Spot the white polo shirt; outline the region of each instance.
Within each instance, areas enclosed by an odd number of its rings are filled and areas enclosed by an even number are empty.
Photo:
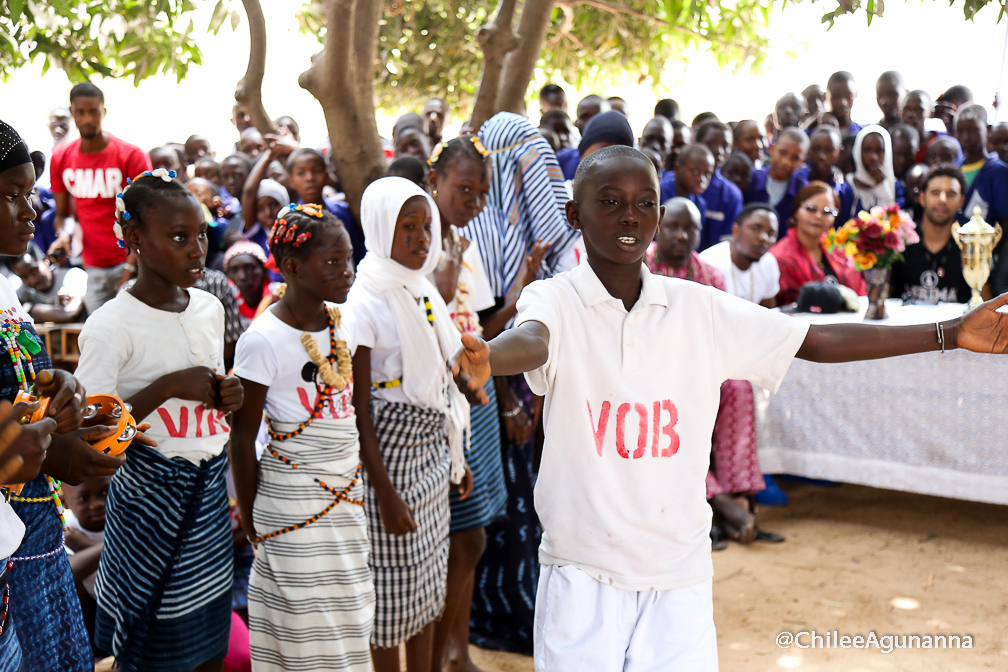
[[[730,249],[731,241],[726,240],[703,251],[699,255],[702,260],[720,270],[724,276],[728,293],[755,303],[774,297],[780,292],[780,270],[775,256],[767,253],[745,270],[738,268],[731,259]]]
[[[775,392],[807,333],[808,324],[697,283],[652,275],[642,263],[642,293],[629,314],[621,302],[610,295],[587,262],[571,271],[526,287],[518,303],[517,324],[537,320],[549,329],[549,351],[546,365],[525,375],[533,392],[544,396],[545,442],[534,502],[544,529],[539,560],[546,565],[574,565],[605,584],[632,591],[667,590],[699,584],[713,576],[709,536],[712,512],[706,501],[705,478],[710,464],[711,436],[719,404],[721,382],[730,379],[749,380]]]

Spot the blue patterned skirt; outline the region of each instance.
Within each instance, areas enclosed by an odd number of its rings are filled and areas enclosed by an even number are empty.
[[[534,603],[539,575],[538,549],[542,532],[541,524],[534,509],[533,494],[535,479],[533,472],[535,442],[534,431],[524,445],[513,444],[502,435],[503,468],[507,493],[506,516],[497,519],[487,526],[487,548],[477,567],[471,613],[470,642],[483,648],[532,654],[533,645]],[[531,417],[534,398],[522,375],[508,377],[508,382]]]
[[[188,671],[205,662],[223,659],[227,653],[231,618],[233,567],[232,539],[225,479],[227,462],[225,452],[196,465],[180,457],[170,459],[153,449],[134,443],[127,452],[127,461],[113,478],[108,498],[105,541],[96,584],[97,611],[95,633],[96,645],[116,656],[120,669],[125,671],[166,672]]]
[[[14,564],[10,578],[10,612],[23,658],[21,672],[89,672],[93,670],[92,653],[64,544],[62,525],[55,505],[51,500],[44,503],[30,503],[12,502],[12,506],[27,528],[24,540],[12,557]],[[24,486],[21,496],[27,498],[47,497],[50,493],[44,476],[40,476]]]
[[[486,527],[497,515],[502,514],[507,497],[501,460],[501,430],[494,383],[492,377],[484,388],[489,398],[489,404],[482,406],[471,406],[471,449],[466,455],[467,462],[473,473],[474,484],[472,493],[464,500],[459,500],[459,496],[454,490],[450,492],[450,503],[451,517],[450,532],[454,533]]]

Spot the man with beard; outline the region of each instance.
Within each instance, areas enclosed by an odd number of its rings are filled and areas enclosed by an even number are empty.
[[[774,299],[779,291],[780,270],[775,257],[767,253],[777,239],[778,223],[776,211],[769,203],[751,203],[741,211],[732,227],[731,238],[715,245],[700,253],[699,258],[720,271],[724,277],[727,292],[743,299],[769,307],[774,307]]]
[[[925,180],[920,197],[923,208],[923,220],[919,229],[920,242],[906,246],[903,261],[893,264],[891,279],[892,294],[903,296],[904,302],[936,304],[940,302],[961,303],[969,301],[971,290],[962,273],[961,253],[950,232],[962,203],[966,184],[964,174],[956,167],[941,166],[931,170]]]
[[[83,265],[88,274],[87,292],[84,303],[91,314],[115,295],[121,285],[131,277],[136,268],[127,263],[126,251],[119,246],[112,224],[115,220],[116,198],[126,185],[126,180],[151,169],[150,158],[141,149],[102,130],[102,122],[106,112],[103,92],[89,81],[73,86],[70,93],[70,110],[80,137],[56,147],[51,162],[51,183],[56,202],[56,215],[53,226],[58,236],[48,250],[49,254],[61,253],[69,257],[75,225],[79,222],[83,241]]]

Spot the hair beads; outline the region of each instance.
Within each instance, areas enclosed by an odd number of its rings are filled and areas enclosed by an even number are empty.
[[[116,214],[113,228],[117,241],[118,248],[125,248],[124,235],[122,225],[133,218],[131,214],[128,210],[124,198],[126,191],[138,180],[143,177],[155,177],[160,178],[165,182],[170,182],[177,177],[176,171],[161,168],[151,171],[146,171],[134,178],[127,178],[127,185],[122,192],[116,195],[115,202]]]

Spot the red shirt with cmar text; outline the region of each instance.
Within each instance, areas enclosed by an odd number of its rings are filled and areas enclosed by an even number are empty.
[[[126,185],[126,180],[151,169],[150,158],[141,149],[107,133],[108,145],[100,152],[89,154],[81,151],[79,139],[55,147],[51,161],[51,188],[54,193],[69,193],[74,199],[76,219],[80,224],[83,237],[83,259],[85,267],[110,268],[125,261],[126,251],[118,246],[113,227],[115,219],[115,197]]]

